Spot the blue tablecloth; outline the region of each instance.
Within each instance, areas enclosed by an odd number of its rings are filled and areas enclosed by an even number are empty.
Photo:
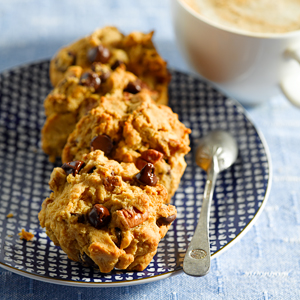
[[[265,208],[257,222],[241,240],[226,252],[212,261],[211,273],[202,278],[189,277],[183,273],[160,281],[135,286],[115,288],[82,288],[61,286],[37,281],[20,276],[0,268],[0,299],[122,299],[224,299],[300,299],[300,207],[299,203],[300,187],[300,110],[294,107],[282,96],[278,96],[255,108],[247,108],[248,115],[265,137],[270,150],[273,164],[273,184],[269,199]],[[0,0],[0,71],[25,63],[51,57],[58,48],[105,25],[115,25],[125,33],[135,30],[147,31],[155,30],[155,42],[161,54],[168,62],[171,67],[191,73],[177,50],[170,14],[169,1],[164,0],[140,1],[126,0],[128,1],[114,0],[109,1],[97,0],[46,0],[42,1],[32,0]]]

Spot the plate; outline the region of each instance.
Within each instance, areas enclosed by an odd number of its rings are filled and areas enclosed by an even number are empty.
[[[160,243],[156,255],[148,267],[143,272],[130,272],[115,270],[108,274],[103,274],[96,270],[83,267],[79,263],[69,260],[64,252],[53,244],[39,225],[38,214],[42,202],[49,194],[48,180],[55,164],[49,163],[47,157],[42,151],[40,145],[40,131],[45,120],[43,105],[43,101],[52,88],[48,78],[49,61],[42,61],[5,71],[0,76],[0,163],[1,167],[0,178],[1,189],[0,204],[0,266],[18,274],[35,279],[58,284],[90,287],[131,285],[150,282],[168,277],[182,271],[182,263],[188,244],[192,237],[199,216],[206,175],[194,162],[194,150],[200,137],[215,129],[226,129],[236,137],[239,147],[239,156],[237,162],[230,168],[219,175],[216,184],[210,218],[210,246],[213,259],[218,256],[239,240],[257,219],[268,197],[271,179],[271,166],[267,146],[263,138],[246,115],[242,107],[233,100],[228,98],[208,84],[196,78],[171,69],[172,79],[169,90],[170,96],[170,105],[185,125],[192,129],[191,140],[192,151],[186,156],[187,168],[180,185],[172,201],[177,207],[178,215],[166,236]],[[34,239],[28,242],[20,239],[18,234],[22,228],[35,234]],[[9,213],[13,214],[13,218],[6,218]]]

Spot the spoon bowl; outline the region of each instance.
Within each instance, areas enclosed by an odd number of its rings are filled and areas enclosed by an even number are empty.
[[[217,175],[221,172],[228,168],[236,161],[238,154],[238,146],[236,141],[232,136],[232,135],[225,131],[218,130],[211,132],[200,140],[196,153],[196,161],[197,165],[207,172],[207,177],[200,216],[195,232],[186,253],[183,264],[183,269],[186,274],[193,276],[204,276],[210,271],[210,256],[209,233],[209,222],[210,208]]]
[[[238,154],[238,147],[236,141],[231,134],[225,131],[212,131],[206,136],[201,139],[198,145],[196,153],[196,162],[198,166],[207,172],[210,167],[212,161],[214,156],[217,156],[217,160],[219,171],[220,172],[228,168],[236,161]]]

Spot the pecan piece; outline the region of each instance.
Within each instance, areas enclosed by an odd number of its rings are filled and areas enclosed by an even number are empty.
[[[146,164],[147,166],[147,161],[146,161],[143,159],[139,157],[139,159],[138,157],[135,163],[136,167],[140,170],[144,168],[145,166]]]
[[[138,210],[139,209],[134,208],[131,210],[127,209],[123,209],[119,210],[116,212],[120,223],[125,229],[129,229],[137,226],[141,224],[146,220],[147,220],[149,216],[149,212],[147,211],[146,211],[143,213]]]
[[[163,156],[163,153],[159,152],[159,151],[152,149],[148,149],[141,154],[141,158],[150,163],[154,164],[160,160]]]
[[[163,158],[163,153],[153,149],[148,149],[142,153],[140,157],[138,157],[135,164],[136,164],[136,167],[140,170],[144,168],[147,163],[151,163],[154,164],[158,162],[159,160]]]
[[[103,178],[103,183],[105,187],[106,190],[111,192],[112,191],[113,191],[116,186],[121,186],[121,183],[118,177],[116,176],[111,176],[109,177]]]

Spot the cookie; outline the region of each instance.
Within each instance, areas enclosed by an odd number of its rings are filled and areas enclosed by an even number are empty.
[[[176,210],[174,206],[164,204],[167,197],[167,192],[164,186],[158,183],[153,171],[154,167],[151,163],[140,172],[133,163],[119,163],[105,157],[103,152],[98,149],[83,156],[81,161],[68,162],[53,170],[49,184],[52,191],[51,195],[43,202],[41,210],[38,215],[41,226],[46,228],[46,232],[55,245],[60,246],[70,259],[78,261],[87,266],[99,267],[100,271],[105,273],[110,272],[113,268],[142,271],[149,264],[156,252],[159,241],[164,237],[171,224],[176,219]]]
[[[116,96],[102,97],[99,106],[93,109],[77,123],[75,130],[71,133],[64,148],[61,161],[66,162],[74,160],[80,160],[83,155],[97,149],[104,151],[106,156],[119,162],[134,163],[138,169],[142,169],[147,163],[151,163],[155,165],[155,173],[158,178],[160,183],[166,187],[168,192],[168,202],[175,192],[186,167],[186,163],[184,157],[190,150],[189,143],[189,137],[190,129],[186,128],[178,119],[178,115],[172,112],[169,107],[162,105],[156,105],[147,91],[145,91],[135,94],[125,94],[121,97]]]
[[[49,155],[50,161],[54,162],[56,157],[60,157],[63,148],[69,135],[75,128],[75,126],[79,119],[94,107],[98,106],[102,95],[118,95],[120,98],[125,90],[126,93],[136,93],[144,89],[148,90],[152,98],[156,98],[157,92],[152,90],[143,82],[136,77],[133,73],[126,71],[124,65],[120,65],[114,71],[108,66],[99,62],[92,64],[91,69],[85,70],[81,67],[77,66],[73,66],[69,67],[64,76],[64,77],[47,97],[44,102],[45,112],[47,118],[42,130],[42,147],[45,153]]]
[[[75,65],[80,66],[84,69],[89,69],[94,62],[99,62],[108,66],[114,69],[121,64],[125,65],[127,70],[135,74],[153,90],[157,91],[155,102],[167,105],[168,101],[167,89],[170,79],[170,75],[167,69],[167,64],[158,53],[152,41],[153,32],[146,34],[139,32],[133,32],[126,36],[119,32],[117,28],[113,27],[105,27],[95,31],[90,35],[79,40],[59,50],[57,54],[52,59],[50,65],[50,80],[55,87],[63,77],[69,66]]]

